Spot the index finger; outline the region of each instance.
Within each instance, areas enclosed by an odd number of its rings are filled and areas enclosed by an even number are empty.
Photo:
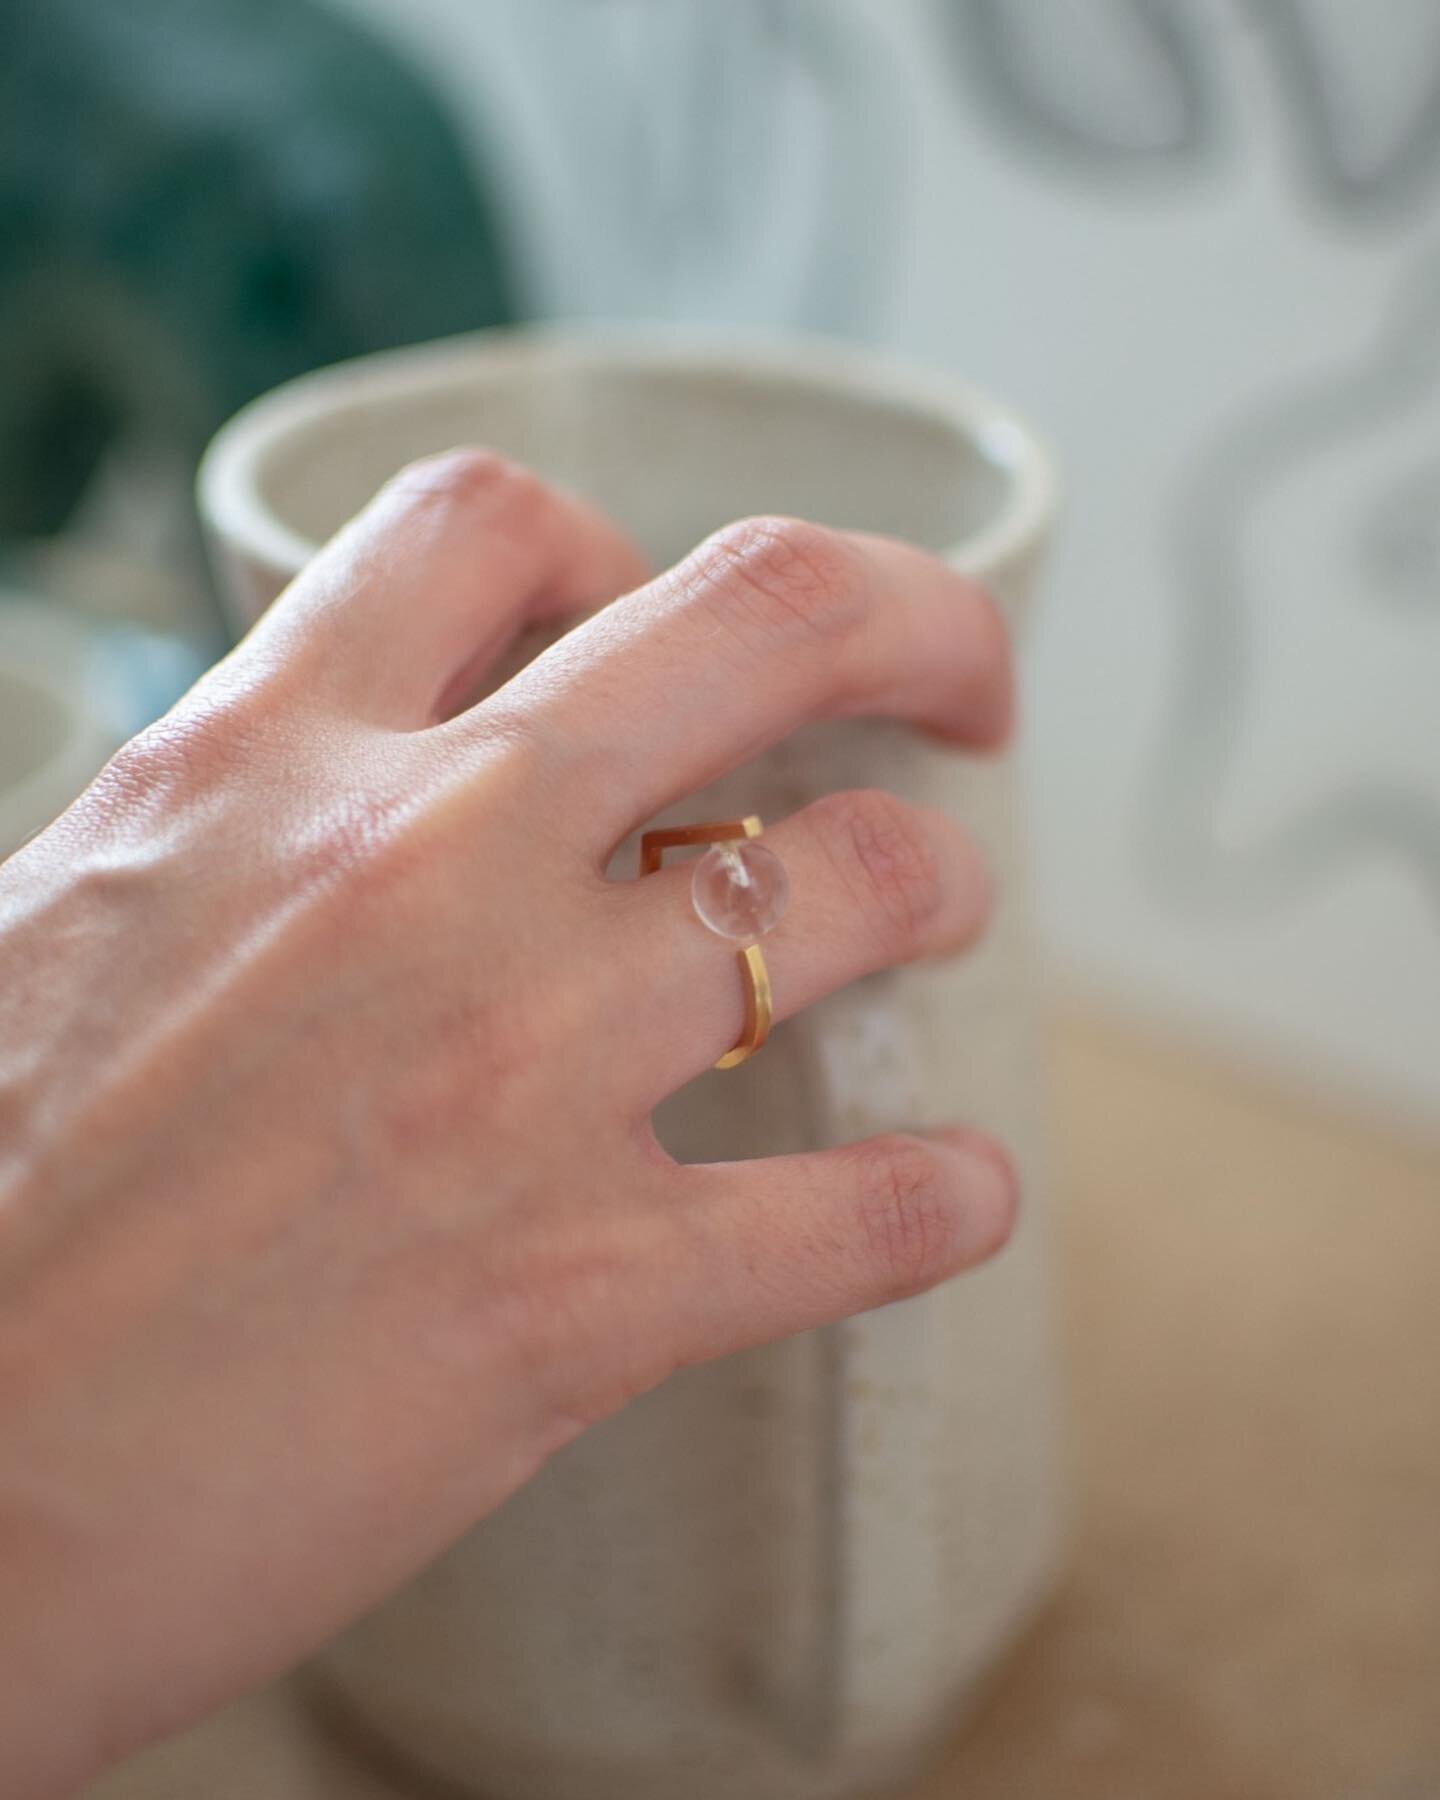
[[[996,607],[980,587],[930,555],[898,541],[785,519],[755,519],[722,529],[667,574],[611,604],[550,648],[498,692],[499,704],[528,713],[575,777],[561,786],[583,791],[586,810],[607,851],[637,824],[746,761],[812,719],[866,714],[911,721],[973,748],[995,747],[1008,735],[1013,713],[1013,672],[1007,633]]]

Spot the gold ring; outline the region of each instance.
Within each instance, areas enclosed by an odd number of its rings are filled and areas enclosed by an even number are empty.
[[[738,1041],[713,1065],[718,1069],[734,1068],[762,1047],[770,1034],[773,1012],[769,973],[758,940],[778,922],[788,902],[789,885],[782,862],[766,846],[753,844],[763,831],[760,818],[752,814],[742,819],[647,831],[641,838],[640,867],[641,876],[660,870],[666,849],[707,845],[707,854],[695,862],[691,889],[694,908],[703,925],[742,946],[736,951],[745,994],[745,1019]]]

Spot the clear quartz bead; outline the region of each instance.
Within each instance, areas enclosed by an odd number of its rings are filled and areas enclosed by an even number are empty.
[[[694,863],[692,898],[696,914],[710,930],[739,944],[751,944],[770,931],[783,916],[789,901],[789,880],[782,863],[766,846],[750,838],[714,844]]]

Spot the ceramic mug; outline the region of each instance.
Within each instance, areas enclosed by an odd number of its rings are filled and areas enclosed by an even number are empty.
[[[1024,894],[1009,760],[967,758],[886,721],[815,724],[664,817],[680,820],[758,813],[774,822],[824,791],[872,784],[955,813],[983,845],[1001,897],[986,943],[965,958],[874,975],[784,1024],[762,1054],[734,1071],[706,1073],[663,1107],[659,1135],[683,1159],[761,1155],[964,1118],[997,1133],[1016,1151],[1027,1197],[1016,1239],[994,1264],[926,1296],[679,1376],[567,1448],[523,1492],[316,1660],[315,1684],[331,1717],[391,1761],[490,1800],[831,1800],[893,1791],[923,1766],[1046,1592],[1057,1564],[1060,1524],[1046,1192]],[[615,516],[663,566],[723,521],[773,511],[907,537],[982,578],[1018,621],[1053,510],[1054,479],[1043,447],[1007,409],[960,382],[828,345],[530,332],[487,334],[370,358],[304,378],[257,402],[225,427],[205,458],[198,489],[210,546],[236,619],[248,621],[396,468],[412,457],[465,442],[491,445],[580,490]]]

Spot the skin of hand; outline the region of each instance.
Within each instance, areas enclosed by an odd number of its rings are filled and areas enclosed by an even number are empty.
[[[438,1554],[579,1433],[677,1369],[924,1290],[998,1250],[1012,1227],[1015,1181],[1002,1149],[963,1128],[759,1161],[680,1167],[654,1139],[651,1109],[735,1041],[743,1007],[733,959],[692,914],[684,864],[634,882],[606,879],[611,852],[638,824],[812,718],[883,713],[982,752],[1005,741],[1012,713],[1010,652],[994,607],[976,587],[900,543],[771,518],[730,526],[655,580],[624,536],[591,509],[492,454],[459,450],[406,469],[316,559],[239,646],[170,713],[120,752],[75,806],[0,869],[0,1743],[14,1800],[69,1793],[109,1763],[292,1665]],[[869,791],[828,796],[766,832],[791,874],[793,905],[766,944],[779,1018],[866,971],[963,948],[984,925],[989,889],[976,852],[953,820]],[[601,607],[482,701],[468,703],[522,627]]]

